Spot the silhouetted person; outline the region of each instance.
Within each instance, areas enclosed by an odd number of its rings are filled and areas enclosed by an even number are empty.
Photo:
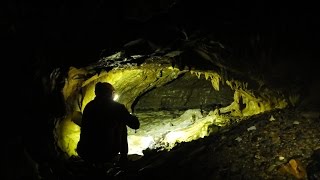
[[[111,84],[98,82],[95,87],[95,91],[96,97],[90,102],[86,106],[83,112],[80,139],[77,146],[78,155],[84,160],[93,164],[113,163],[118,159],[118,155],[120,152],[119,165],[126,165],[128,149],[127,134],[127,126],[133,129],[139,129],[140,123],[137,117],[133,115],[131,115],[124,105],[113,100],[114,93],[114,89]]]

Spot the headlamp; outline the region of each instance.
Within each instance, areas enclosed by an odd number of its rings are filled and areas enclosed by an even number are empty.
[[[119,97],[119,95],[118,94],[114,94],[113,99],[115,101],[117,101]]]

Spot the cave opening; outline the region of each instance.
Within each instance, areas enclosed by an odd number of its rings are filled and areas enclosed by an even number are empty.
[[[276,93],[268,90],[260,92],[262,94],[254,94],[254,91],[248,89],[248,83],[239,81],[234,79],[225,79],[220,75],[222,71],[181,69],[172,66],[172,65],[165,56],[151,61],[147,59],[144,64],[119,67],[115,67],[108,70],[101,70],[95,71],[92,66],[77,69],[71,66],[65,85],[62,91],[65,101],[67,113],[65,117],[59,120],[54,130],[56,142],[59,148],[65,153],[67,157],[77,156],[76,149],[80,134],[81,118],[81,114],[86,104],[94,98],[94,85],[98,82],[109,82],[115,87],[118,97],[117,101],[124,104],[130,112],[135,114],[139,118],[141,125],[140,130],[134,130],[128,129],[129,154],[143,155],[145,150],[149,149],[168,150],[183,142],[188,142],[202,138],[218,131],[220,127],[228,126],[234,123],[235,116],[238,122],[245,117],[278,108],[283,108],[287,106],[286,100],[278,97]]]

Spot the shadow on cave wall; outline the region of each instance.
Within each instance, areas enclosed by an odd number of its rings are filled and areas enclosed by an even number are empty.
[[[210,110],[215,109],[216,106],[227,106],[233,102],[233,96],[234,92],[225,84],[221,86],[219,91],[216,91],[212,86],[211,82],[207,80],[202,76],[200,79],[196,76],[189,73],[185,73],[178,78],[161,87],[156,88],[149,91],[137,98],[133,106],[134,112],[151,111],[156,111],[167,110],[172,111],[179,110],[181,111],[189,109],[195,109]]]

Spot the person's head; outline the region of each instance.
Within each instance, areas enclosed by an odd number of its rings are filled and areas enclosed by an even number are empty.
[[[98,97],[106,97],[112,99],[113,97],[114,92],[115,90],[113,86],[109,83],[105,82],[98,82],[95,86],[95,95]]]

